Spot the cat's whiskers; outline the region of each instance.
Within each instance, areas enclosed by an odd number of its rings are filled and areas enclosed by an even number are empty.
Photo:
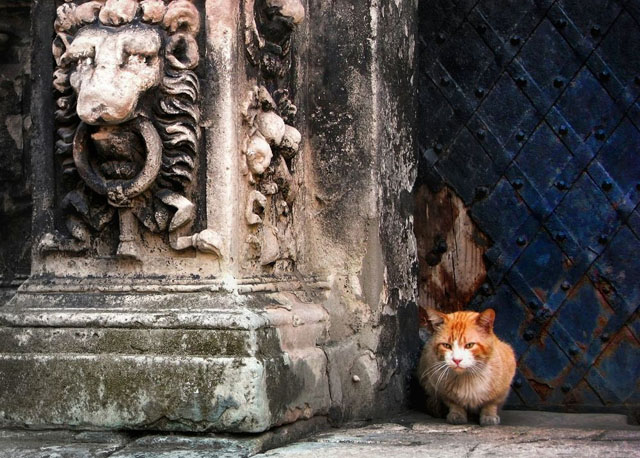
[[[422,377],[424,378],[434,374],[436,371],[442,367],[447,365],[446,361],[438,361],[422,373]]]
[[[443,362],[437,362],[431,366],[421,374],[421,380],[427,381],[431,382],[431,379],[447,364],[442,361]]]
[[[487,365],[481,362],[477,361],[474,365],[468,368],[468,375],[475,379],[476,383],[481,382],[479,383],[483,383],[486,381],[487,377],[486,369]]]
[[[487,367],[486,363],[480,361],[476,361],[476,362],[473,367],[477,374],[484,374],[484,372]]]
[[[448,365],[449,364],[446,364],[442,366],[441,370],[437,372],[438,376],[434,387],[434,391],[437,396],[438,390],[438,386],[445,376],[449,374],[450,369]]]

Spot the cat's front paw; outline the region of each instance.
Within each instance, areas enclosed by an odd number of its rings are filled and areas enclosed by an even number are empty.
[[[490,426],[499,425],[500,423],[500,417],[497,415],[481,415],[480,418],[480,425],[483,426]]]
[[[456,411],[450,411],[446,419],[449,424],[458,425],[467,423],[467,418],[466,414]]]

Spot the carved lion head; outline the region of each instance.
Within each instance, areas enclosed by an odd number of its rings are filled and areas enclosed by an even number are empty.
[[[85,2],[79,5],[67,2],[59,8],[55,28],[58,36],[54,44],[54,53],[58,67],[56,83],[63,89],[68,82],[77,96],[77,113],[81,120],[89,125],[118,124],[134,118],[141,97],[151,89],[161,85],[165,65],[179,71],[194,68],[198,62],[198,47],[194,37],[199,29],[199,13],[189,0],[174,0],[166,4],[160,0],[105,0]]]
[[[200,26],[200,15],[191,0],[67,0],[58,9],[55,25],[56,37],[53,44],[53,53],[55,60],[54,87],[58,93],[56,118],[58,137],[56,148],[65,176],[76,177],[78,172],[87,185],[95,192],[109,197],[111,203],[126,202],[150,188],[155,182],[155,188],[167,189],[182,193],[191,181],[199,142],[198,78],[193,71],[200,61],[196,39]],[[78,145],[85,147],[89,137],[97,139],[96,129],[104,128],[124,126],[147,145],[146,162],[125,167],[122,159],[117,157],[98,165],[87,154],[89,147],[78,153]],[[155,210],[140,218],[147,227],[155,231],[166,227],[166,216],[149,219],[148,214],[162,215]],[[125,175],[136,173],[137,177],[124,181]],[[118,136],[126,140],[126,134],[113,134],[114,139]]]

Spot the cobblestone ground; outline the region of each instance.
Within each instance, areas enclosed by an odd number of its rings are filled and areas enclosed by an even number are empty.
[[[640,427],[627,424],[624,415],[562,414],[511,411],[503,413],[503,425],[484,428],[474,425],[451,426],[422,414],[408,413],[386,421],[325,430],[295,442],[290,442],[310,431],[317,431],[326,426],[323,419],[300,423],[258,436],[202,435],[133,435],[121,433],[52,431],[0,431],[0,458],[74,458],[79,457],[144,458],[202,458],[206,457],[241,458],[252,456],[269,457],[403,458],[408,457],[577,457],[581,458],[594,457],[640,457]]]

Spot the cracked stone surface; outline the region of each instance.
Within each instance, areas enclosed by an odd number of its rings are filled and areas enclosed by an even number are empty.
[[[446,457],[596,457],[640,457],[640,426],[627,424],[625,416],[608,414],[560,414],[544,412],[507,411],[502,414],[503,425],[483,428],[475,424],[453,426],[423,414],[411,412],[379,422],[329,429],[323,417],[300,422],[258,435],[196,435],[89,432],[0,430],[0,458],[63,458],[88,457],[137,458],[156,457],[198,458],[211,457],[225,458],[266,457],[340,457],[395,458],[429,456]]]
[[[340,457],[395,458],[433,456],[441,458],[454,457],[557,457],[561,456],[582,457],[640,457],[640,427],[627,424],[624,415],[576,414],[557,414],[545,412],[523,412],[509,411],[502,414],[503,425],[483,428],[475,424],[453,426],[427,416],[418,414],[407,414],[389,421],[353,428],[335,430],[319,434],[309,439],[258,455],[264,457]]]
[[[325,417],[320,416],[304,421],[300,421],[259,434],[165,434],[134,432],[79,431],[55,430],[40,431],[32,430],[0,430],[0,458],[128,458],[247,458],[267,450],[287,444],[327,429],[328,425]]]

